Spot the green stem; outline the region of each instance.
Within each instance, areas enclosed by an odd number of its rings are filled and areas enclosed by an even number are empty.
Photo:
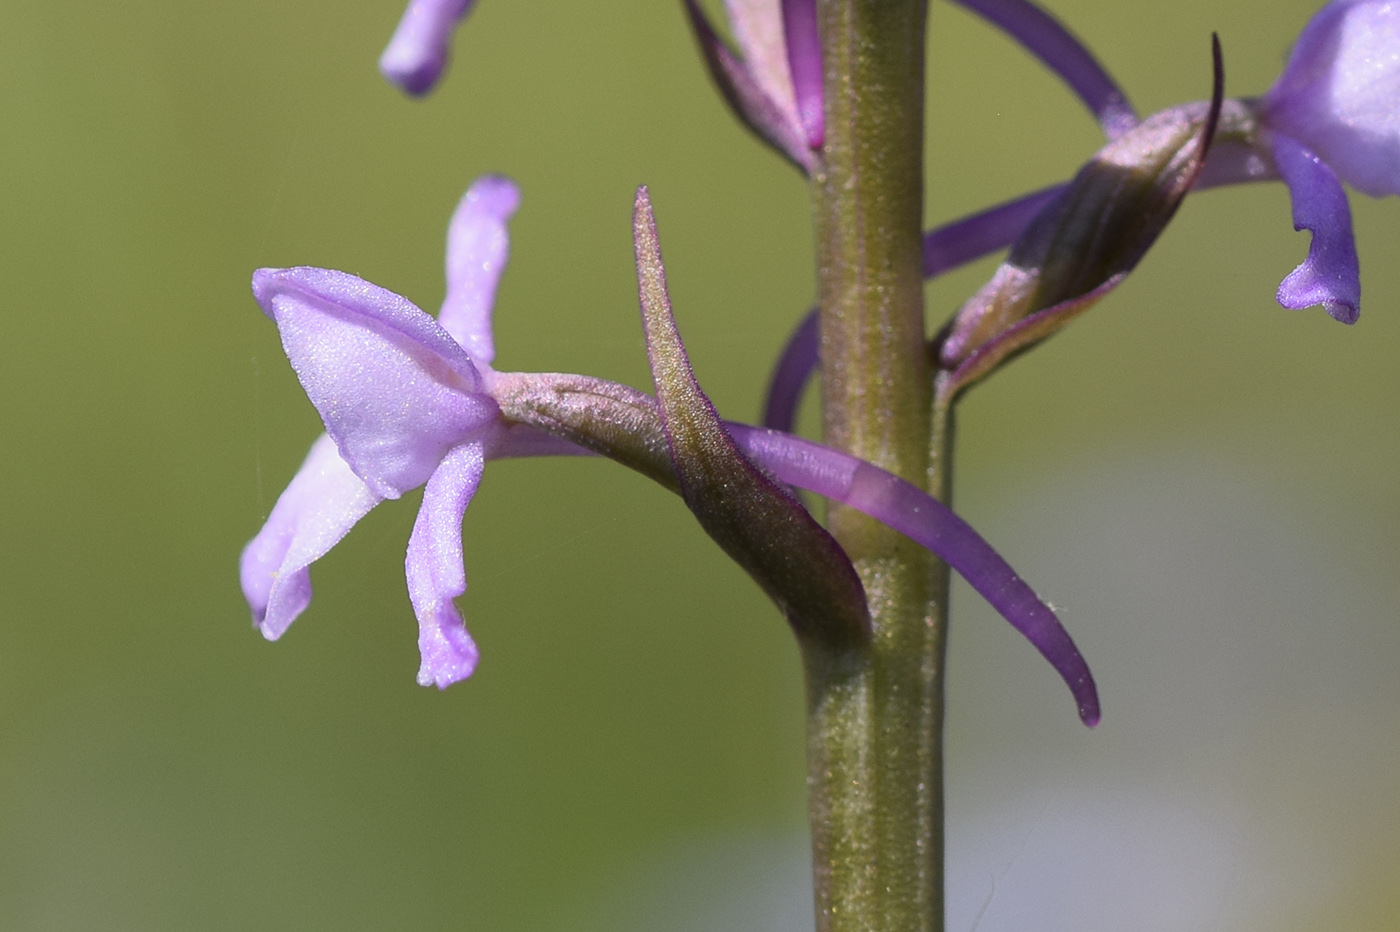
[[[921,259],[922,164],[925,0],[818,0],[825,66],[826,143],[812,183],[818,254],[825,442],[882,466],[941,497],[946,496],[951,438],[946,411],[932,411],[932,379],[925,347]],[[943,927],[942,720],[948,569],[910,541],[853,511],[833,507],[830,527],[851,558],[866,588],[875,630],[870,644],[838,651],[813,645],[805,651],[809,717],[809,784],[819,929],[825,932],[935,932]]]

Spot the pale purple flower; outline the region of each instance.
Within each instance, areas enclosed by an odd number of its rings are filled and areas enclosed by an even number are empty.
[[[380,72],[390,81],[411,95],[420,96],[431,90],[442,75],[448,60],[451,39],[457,25],[470,11],[476,0],[411,0],[379,61]]]
[[[408,546],[405,568],[410,598],[419,624],[420,684],[444,687],[471,674],[478,654],[453,600],[465,592],[461,523],[488,459],[538,455],[574,455],[622,442],[625,463],[675,488],[678,480],[672,462],[654,457],[663,431],[655,399],[628,387],[580,376],[495,372],[490,310],[508,250],[506,222],[519,204],[517,188],[504,178],[488,177],[473,184],[454,215],[449,232],[446,298],[436,321],[404,298],[344,272],[313,268],[263,269],[253,275],[254,294],[265,313],[277,323],[289,361],[327,428],[241,558],[241,582],[256,624],[269,640],[279,638],[311,601],[310,565],[326,553],[375,505],[426,483],[422,502]],[[994,550],[950,510],[910,484],[855,458],[785,434],[727,424],[744,456],[781,482],[820,493],[869,514],[932,550],[958,571],[1048,658],[1070,687],[1086,724],[1098,721],[1098,699],[1085,662],[1052,611]],[[590,438],[579,423],[602,428]]]
[[[510,181],[489,176],[472,186],[457,209],[449,231],[447,295],[437,322],[400,296],[345,273],[313,268],[263,269],[254,274],[253,291],[264,311],[276,321],[291,365],[327,427],[260,532],[244,551],[241,568],[243,589],[260,630],[270,641],[278,638],[311,601],[309,568],[379,502],[428,484],[408,547],[406,568],[410,597],[420,625],[420,683],[443,687],[472,673],[478,654],[451,599],[465,591],[459,526],[489,455],[510,455],[514,434],[506,429],[486,388],[492,354],[489,310],[507,254],[506,222],[518,205],[518,192]]]

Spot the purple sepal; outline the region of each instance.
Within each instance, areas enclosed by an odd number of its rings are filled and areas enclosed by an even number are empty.
[[[384,77],[410,95],[423,96],[436,85],[447,63],[451,38],[456,26],[469,12],[476,0],[411,0],[379,61],[379,68]]]
[[[1290,192],[1294,228],[1298,231],[1307,230],[1313,235],[1307,258],[1282,281],[1277,293],[1278,304],[1290,309],[1300,309],[1320,304],[1334,319],[1347,324],[1355,323],[1359,315],[1360,291],[1359,267],[1348,200],[1340,181],[1327,163],[1298,142],[1276,131],[1271,139],[1275,163]]]
[[[790,84],[775,84],[776,75],[765,75],[764,63],[757,50],[740,60],[719,37],[695,0],[684,0],[688,17],[712,79],[737,118],[761,139],[805,173],[811,172],[814,156],[807,143]],[[782,77],[787,78],[785,59],[782,63]],[[781,32],[779,28],[777,44],[781,45]]]
[[[960,218],[925,234],[923,242],[923,272],[925,279],[932,279],[948,271],[1012,244],[1044,207],[1056,198],[1066,185],[1061,184],[1039,190],[980,212]]]
[[[472,674],[479,654],[452,599],[466,593],[462,543],[462,519],[480,481],[485,463],[483,444],[471,441],[449,451],[427,483],[408,547],[405,566],[408,590],[420,628],[419,641],[421,664],[416,681],[423,686],[436,685],[440,690]]]
[[[266,313],[277,322],[286,354],[347,464],[380,497],[393,499],[425,482],[449,449],[492,425],[498,410],[482,389],[481,376],[461,347],[429,316],[402,297],[343,272],[305,268],[259,270],[253,277],[253,292]]]
[[[498,284],[508,258],[509,240],[507,223],[520,205],[520,191],[510,179],[496,175],[487,175],[474,182],[460,201],[449,224],[446,254],[446,291],[437,322],[464,350],[478,368],[490,365],[494,358],[491,314]]]
[[[1092,728],[1101,718],[1096,686],[1087,664],[1054,612],[980,535],[948,507],[902,479],[854,457],[791,435],[729,423],[728,428],[739,448],[781,481],[809,490],[856,509],[903,534],[933,552],[953,568],[1050,662],[1073,693],[1081,720]]]
[[[1264,99],[1264,120],[1273,129],[1287,135],[1324,159],[1341,178],[1371,197],[1400,193],[1400,69],[1400,5],[1391,0],[1333,0],[1314,16],[1301,33],[1284,71]]]
[[[799,402],[806,384],[818,362],[819,350],[819,314],[817,308],[813,308],[803,317],[783,348],[770,380],[765,402],[762,422],[765,427],[785,432],[793,432]]]
[[[268,640],[277,640],[310,603],[312,592],[308,567],[340,541],[356,522],[381,501],[342,460],[330,436],[323,434],[317,439],[297,473],[277,501],[262,530],[246,545],[240,560],[240,584],[257,626]]]
[[[816,0],[782,0],[781,4],[786,48],[797,108],[808,147],[819,150],[824,145],[824,103],[822,50],[817,19]]]
[[[1136,126],[1138,119],[1126,96],[1088,49],[1051,15],[1027,0],[953,0],[987,20],[1009,35],[1060,77],[1093,113],[1110,140],[1114,139]]]

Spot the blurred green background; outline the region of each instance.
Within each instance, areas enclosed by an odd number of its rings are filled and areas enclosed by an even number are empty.
[[[276,646],[253,632],[237,586],[236,560],[320,429],[247,285],[257,266],[311,264],[350,270],[436,309],[446,220],[468,181],[487,170],[511,173],[525,190],[496,316],[499,368],[583,372],[647,386],[627,223],[635,185],[652,186],[680,324],[703,382],[727,416],[753,419],[769,362],[814,289],[804,185],[735,125],[709,87],[675,2],[530,4],[485,0],[459,35],[449,79],[427,101],[406,101],[373,67],[401,11],[396,0],[6,2],[0,12],[0,430],[8,451],[0,471],[0,930],[797,929],[807,922],[801,691],[797,657],[779,616],[706,539],[676,498],[606,462],[494,462],[464,524],[470,589],[461,604],[484,657],[474,678],[443,693],[415,686],[416,638],[401,563],[418,496],[379,508],[316,568],[314,606]],[[1400,203],[1353,198],[1367,296],[1356,328],[1274,306],[1272,289],[1305,253],[1279,184],[1194,196],[1131,281],[1080,323],[969,396],[960,420],[958,505],[1060,609],[1102,684],[1105,723],[1088,733],[1050,670],[965,587],[958,589],[950,654],[950,929],[1390,929],[1400,924],[1400,686],[1396,686],[1400,427]],[[1098,144],[1097,129],[1067,93],[1003,38],[949,3],[932,4],[927,217],[932,223],[1067,176]],[[1315,1],[1247,0],[1153,4],[1058,0],[1049,5],[1096,49],[1145,113],[1207,94],[1210,31],[1222,36],[1231,94],[1262,93]],[[929,288],[932,327],[988,275],[986,263]]]

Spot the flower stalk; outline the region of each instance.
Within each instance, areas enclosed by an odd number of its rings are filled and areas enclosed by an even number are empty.
[[[824,439],[827,444],[880,466],[940,497],[946,493],[946,470],[931,467],[946,461],[950,442],[946,417],[932,418],[931,373],[925,346],[922,285],[923,153],[925,0],[817,0],[824,69],[825,139],[810,176],[817,250]],[[898,534],[849,509],[832,507],[829,526],[851,559],[868,593],[873,627],[871,642],[840,651],[803,648],[808,694],[809,807],[812,826],[818,928],[824,932],[941,929],[943,918],[942,728],[948,569]]]

